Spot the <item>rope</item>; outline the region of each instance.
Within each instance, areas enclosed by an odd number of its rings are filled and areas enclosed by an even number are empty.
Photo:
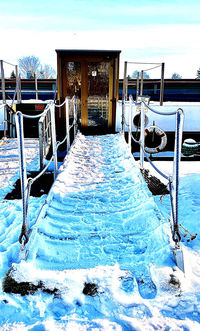
[[[176,115],[177,111],[178,110],[171,112],[161,112],[154,109],[153,109],[149,106],[143,101],[142,101],[147,108],[151,111],[157,114],[162,115],[167,115],[165,116],[172,115]]]
[[[157,172],[164,178],[168,180],[169,178],[169,177],[159,170],[153,163],[150,159],[148,155],[147,154],[144,149],[143,149],[145,156],[146,157],[148,161]],[[137,143],[143,148],[143,146],[142,146],[140,141],[138,141],[134,138],[132,134],[131,135],[131,136],[134,142]]]
[[[65,137],[62,141],[57,143],[57,149],[58,151],[58,147],[64,143],[69,135],[69,133],[71,129],[75,124],[74,121],[70,127],[69,125],[69,129]]]
[[[49,109],[50,105],[49,107],[49,103],[45,108],[45,110],[41,113],[37,115],[26,115],[21,113],[24,118],[30,118],[28,119],[35,118],[39,118],[46,114],[46,113]]]
[[[59,107],[58,108],[63,106],[66,102],[67,99],[65,99],[65,101],[60,105],[56,105],[55,103],[55,107]]]
[[[145,157],[146,157],[148,161],[157,172],[164,178],[168,180],[170,178],[166,175],[156,167],[150,159],[146,152],[144,150]]]
[[[53,154],[49,161],[45,167],[36,177],[32,178],[31,177],[32,183],[33,183],[44,174],[51,162],[53,158]]]
[[[129,62],[129,61],[126,63],[135,64],[145,64],[156,65],[160,65],[161,67],[162,63],[152,63],[138,62]]]
[[[17,66],[15,65],[10,63],[4,60],[3,61],[3,62],[12,66]]]
[[[145,69],[142,71],[146,71],[144,72],[155,69],[161,66],[161,64],[156,66],[145,70]]]
[[[178,110],[171,112],[161,112],[152,108],[147,104],[146,105],[145,101],[135,102],[137,101],[132,100],[132,102],[136,105],[141,105],[143,102],[144,106],[145,106],[151,111],[157,114],[162,115],[166,115],[164,116],[171,115],[176,115],[177,111]]]

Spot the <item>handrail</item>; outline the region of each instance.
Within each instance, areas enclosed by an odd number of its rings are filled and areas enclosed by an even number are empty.
[[[28,208],[31,186],[35,181],[43,175],[52,161],[54,161],[54,179],[57,173],[57,152],[58,148],[65,140],[69,138],[69,134],[72,127],[77,125],[76,124],[77,117],[76,112],[76,106],[74,106],[74,119],[73,123],[69,127],[69,120],[67,120],[68,125],[66,128],[66,135],[62,142],[56,142],[55,114],[55,103],[50,102],[46,107],[42,114],[38,115],[31,115],[33,116],[22,114],[21,112],[17,112],[15,115],[16,126],[17,132],[18,145],[20,166],[20,176],[22,197],[23,211],[23,219],[21,233],[19,237],[19,241],[22,245],[22,250],[27,243],[29,239],[29,231]],[[51,132],[51,137],[53,149],[53,154],[51,158],[44,168],[40,172],[36,177],[32,178],[27,178],[26,163],[24,148],[24,137],[23,122],[23,118],[44,118],[48,114],[48,110],[50,112]],[[65,101],[61,106],[66,103],[66,112],[68,118],[69,112],[68,105],[69,107],[69,101],[66,97]],[[75,103],[77,99],[73,98],[73,103]],[[67,150],[68,148],[71,146],[67,146]]]
[[[158,111],[152,108],[143,101],[139,102],[135,102],[130,95],[129,100],[129,124],[127,125],[129,130],[128,137],[128,145],[131,151],[130,137],[131,138],[140,145],[140,166],[142,170],[144,167],[144,156],[154,169],[163,177],[168,181],[170,195],[171,207],[171,221],[173,225],[172,237],[175,244],[175,250],[180,250],[180,245],[179,245],[181,238],[180,231],[179,233],[178,206],[179,177],[179,173],[181,154],[181,147],[183,127],[184,115],[183,109],[179,108],[175,111],[166,113]],[[172,175],[168,176],[156,167],[150,159],[145,151],[144,136],[145,120],[144,107],[157,114],[164,115],[176,115],[176,122],[175,143],[174,150],[173,171]],[[135,139],[132,134],[132,113],[133,105],[138,105],[139,103],[141,106],[141,115],[140,122],[141,120],[140,139],[138,140]],[[124,121],[125,116],[122,106],[122,124]],[[122,125],[122,132],[124,132],[124,129]],[[179,261],[176,260],[178,266]],[[180,269],[184,269],[181,266]],[[176,252],[175,255],[176,258]]]

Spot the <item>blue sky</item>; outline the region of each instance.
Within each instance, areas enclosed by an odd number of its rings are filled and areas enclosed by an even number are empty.
[[[6,1],[0,0],[0,33],[3,38],[4,46],[0,53],[0,58],[9,61],[16,62],[19,57],[33,54],[39,57],[42,62],[56,66],[55,48],[73,48],[122,49],[121,61],[128,60],[151,62],[166,62],[166,72],[167,78],[175,71],[180,73],[184,78],[195,78],[196,72],[200,65],[200,47],[198,42],[200,31],[200,1],[192,0],[170,0],[166,1],[158,0],[151,1],[143,0],[106,0],[59,0],[55,1],[47,0],[22,1],[10,0]]]

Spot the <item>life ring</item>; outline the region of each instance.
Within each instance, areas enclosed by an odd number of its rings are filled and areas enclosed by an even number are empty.
[[[144,132],[144,143],[147,138],[154,135],[154,142],[151,138],[151,141],[148,142],[152,143],[152,141],[154,146],[155,145],[156,146],[148,147],[145,142],[145,151],[150,154],[154,154],[159,152],[163,150],[165,147],[167,143],[167,137],[165,132],[160,128],[156,126],[151,126],[147,128],[146,128]]]

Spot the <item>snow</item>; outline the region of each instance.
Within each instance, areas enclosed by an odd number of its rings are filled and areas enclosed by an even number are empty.
[[[2,138],[0,145],[0,196],[2,200],[6,194],[12,190],[12,186],[19,177],[19,167],[18,148],[17,139],[15,138],[10,139],[6,138]],[[24,138],[24,144],[26,151],[26,160],[29,168],[28,169],[33,171],[38,170],[39,162],[38,158],[39,152],[39,139],[34,139]]]
[[[104,144],[95,148],[95,140],[78,137],[64,163],[48,197],[44,195],[40,198],[30,198],[30,220],[37,240],[32,240],[33,249],[26,261],[16,264],[20,246],[18,242],[22,219],[22,206],[20,200],[10,201],[3,200],[4,193],[11,188],[18,174],[13,172],[7,179],[7,187],[2,180],[0,227],[0,277],[1,281],[0,304],[0,330],[147,330],[199,330],[200,314],[200,241],[199,236],[193,241],[188,242],[183,237],[183,245],[186,269],[185,276],[175,265],[172,258],[172,244],[167,218],[170,218],[169,196],[164,197],[161,204],[160,197],[153,198],[146,189],[138,169],[133,176],[133,170],[137,165],[126,150],[125,158],[121,157],[125,147],[117,134],[114,141],[114,153],[112,153],[112,140],[110,137],[110,155]],[[67,215],[74,219],[78,217],[78,212],[84,208],[85,228],[81,229],[81,233],[89,231],[95,225],[101,230],[98,212],[104,212],[105,218],[110,208],[121,208],[121,213],[128,216],[113,218],[112,231],[122,248],[120,220],[124,219],[123,230],[130,229],[140,231],[135,241],[131,242],[130,249],[135,247],[142,251],[129,258],[128,252],[123,254],[121,260],[114,259],[110,266],[100,253],[102,259],[99,264],[90,267],[66,269],[62,266],[50,270],[41,264],[38,269],[39,249],[43,248],[38,230],[45,232],[53,230],[48,222],[44,223],[46,210],[53,218],[53,206],[45,210],[36,224],[37,217],[44,202],[51,204],[51,200],[56,204],[65,203],[64,213],[67,220],[67,228],[62,224],[62,229],[55,228],[50,234],[65,236],[71,234],[72,222]],[[200,171],[199,162],[183,162],[181,166],[180,193],[180,222],[192,233],[198,232],[200,220]],[[13,272],[18,280],[30,281],[36,284],[40,279],[48,289],[58,288],[58,294],[51,294],[39,291],[31,295],[7,294],[2,291],[2,282],[5,275],[14,262]],[[84,283],[95,283],[98,288],[98,294],[94,296],[83,295]],[[171,172],[172,162],[155,161],[164,172]],[[29,167],[38,168],[38,153],[28,159]],[[135,224],[131,224],[131,213],[134,209],[128,210],[129,203],[135,208]],[[91,165],[89,153],[91,148],[96,157]],[[63,216],[59,219],[60,213],[55,214],[54,223],[61,222]],[[134,191],[128,186],[124,189],[127,179],[134,187]],[[170,283],[171,275],[178,280],[174,285]],[[148,213],[152,222],[145,223],[145,217]],[[149,244],[146,252],[142,253],[146,240]],[[146,230],[151,227],[150,241],[146,234]],[[50,255],[55,253],[56,247],[50,246]],[[139,207],[135,206],[132,194],[139,202]],[[85,244],[85,249],[93,244],[89,239]],[[112,168],[111,187],[108,180]],[[90,254],[84,264],[90,263]],[[78,248],[85,243],[79,240]],[[104,231],[110,226],[107,221]],[[77,205],[72,204],[75,196]],[[91,187],[93,195],[87,190]],[[82,157],[82,163],[76,161]],[[115,196],[118,204],[113,202]],[[92,218],[95,213],[95,223]],[[74,229],[74,234],[80,229]],[[115,257],[115,251],[110,254]],[[87,200],[80,199],[87,196]],[[65,258],[68,257],[66,249]]]
[[[166,102],[161,106],[155,102],[151,101],[149,105],[151,108],[164,113],[176,111],[179,108],[183,109],[184,115],[184,119],[183,132],[193,132],[198,133],[200,128],[199,124],[200,122],[200,103],[182,103],[177,104],[174,102]],[[155,121],[155,125],[159,127],[166,132],[175,132],[175,115],[166,116],[158,115],[147,109],[145,114],[147,117],[147,127],[151,126]],[[117,105],[116,114],[116,130],[117,132],[121,131],[121,126],[122,102],[118,101]],[[124,108],[125,114],[125,131],[128,131],[129,115],[129,105],[127,101]],[[139,114],[137,110],[137,106],[133,105],[132,108],[132,117],[131,121],[132,125],[132,129],[133,133],[136,130],[134,126],[133,121],[135,115]]]

